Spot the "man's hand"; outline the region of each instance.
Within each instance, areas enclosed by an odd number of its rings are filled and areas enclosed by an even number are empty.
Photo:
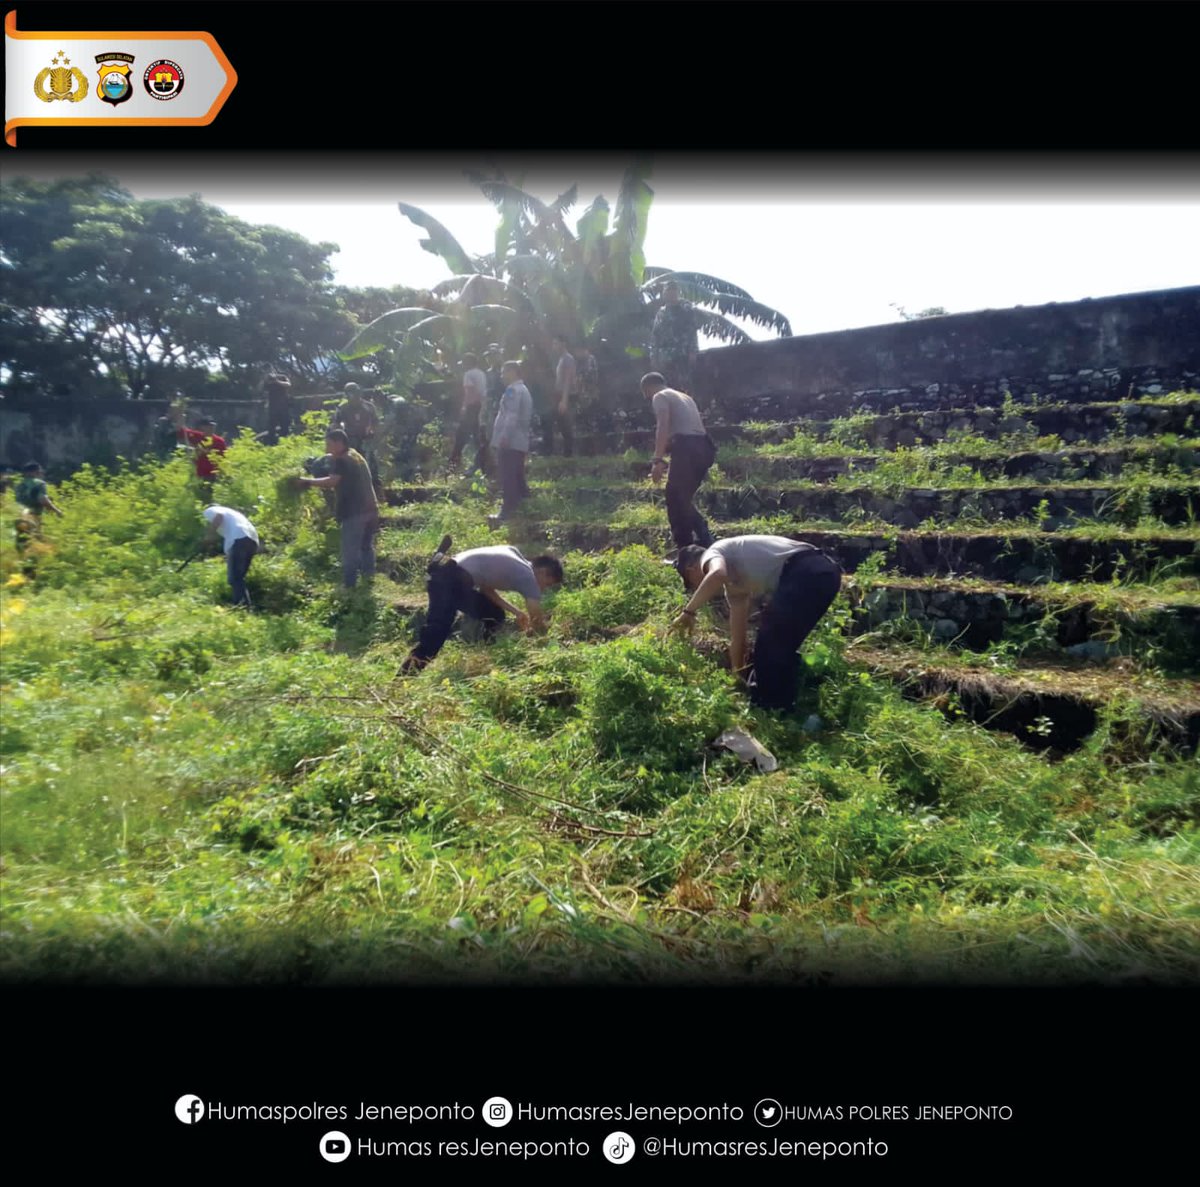
[[[695,628],[696,622],[696,612],[684,610],[672,621],[667,633],[685,638],[691,635]]]
[[[663,476],[666,471],[666,464],[662,461],[655,461],[652,466],[650,477],[653,483],[658,486],[661,483]]]

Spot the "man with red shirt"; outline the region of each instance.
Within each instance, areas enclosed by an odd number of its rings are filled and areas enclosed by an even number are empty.
[[[182,412],[176,412],[175,424],[178,438],[193,448],[196,475],[201,482],[210,486],[218,473],[218,466],[211,455],[224,453],[227,447],[225,439],[216,434],[216,422],[210,418],[198,420],[196,428],[186,428],[183,422]]]

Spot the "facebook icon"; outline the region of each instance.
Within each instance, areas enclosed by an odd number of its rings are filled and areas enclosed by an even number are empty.
[[[199,1097],[194,1095],[186,1095],[179,1098],[175,1105],[175,1114],[182,1123],[190,1125],[202,1119],[205,1113],[205,1105]]]

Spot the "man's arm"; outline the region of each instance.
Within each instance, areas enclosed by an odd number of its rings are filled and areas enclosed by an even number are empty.
[[[672,625],[672,630],[679,630],[689,633],[694,628],[697,611],[725,590],[728,573],[724,559],[719,556],[709,562],[709,567],[700,584]]]
[[[730,627],[731,635],[729,652],[731,669],[734,675],[740,678],[744,667],[747,648],[747,627],[750,600],[748,595],[736,595],[729,598],[730,612]]]
[[[481,594],[495,605],[519,619],[523,616],[521,611],[516,607],[501,597],[498,591],[494,588],[478,584],[477,588]]]
[[[656,484],[660,482],[665,465],[662,460],[669,445],[670,410],[665,400],[653,402],[656,418],[656,432],[654,456],[655,459],[652,466],[651,477]]]
[[[297,476],[294,480],[295,485],[300,487],[335,488],[340,484],[342,477],[339,473],[319,478]]]
[[[40,499],[41,506],[50,509],[59,517],[63,517],[63,511],[52,501],[47,493],[42,495]]]

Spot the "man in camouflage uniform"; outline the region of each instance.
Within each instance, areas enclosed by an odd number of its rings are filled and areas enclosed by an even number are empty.
[[[680,300],[680,286],[672,280],[664,288],[664,304],[655,317],[651,335],[651,359],[654,370],[663,375],[668,386],[675,390],[687,392],[691,386],[691,374],[698,352],[698,315],[693,303]]]

